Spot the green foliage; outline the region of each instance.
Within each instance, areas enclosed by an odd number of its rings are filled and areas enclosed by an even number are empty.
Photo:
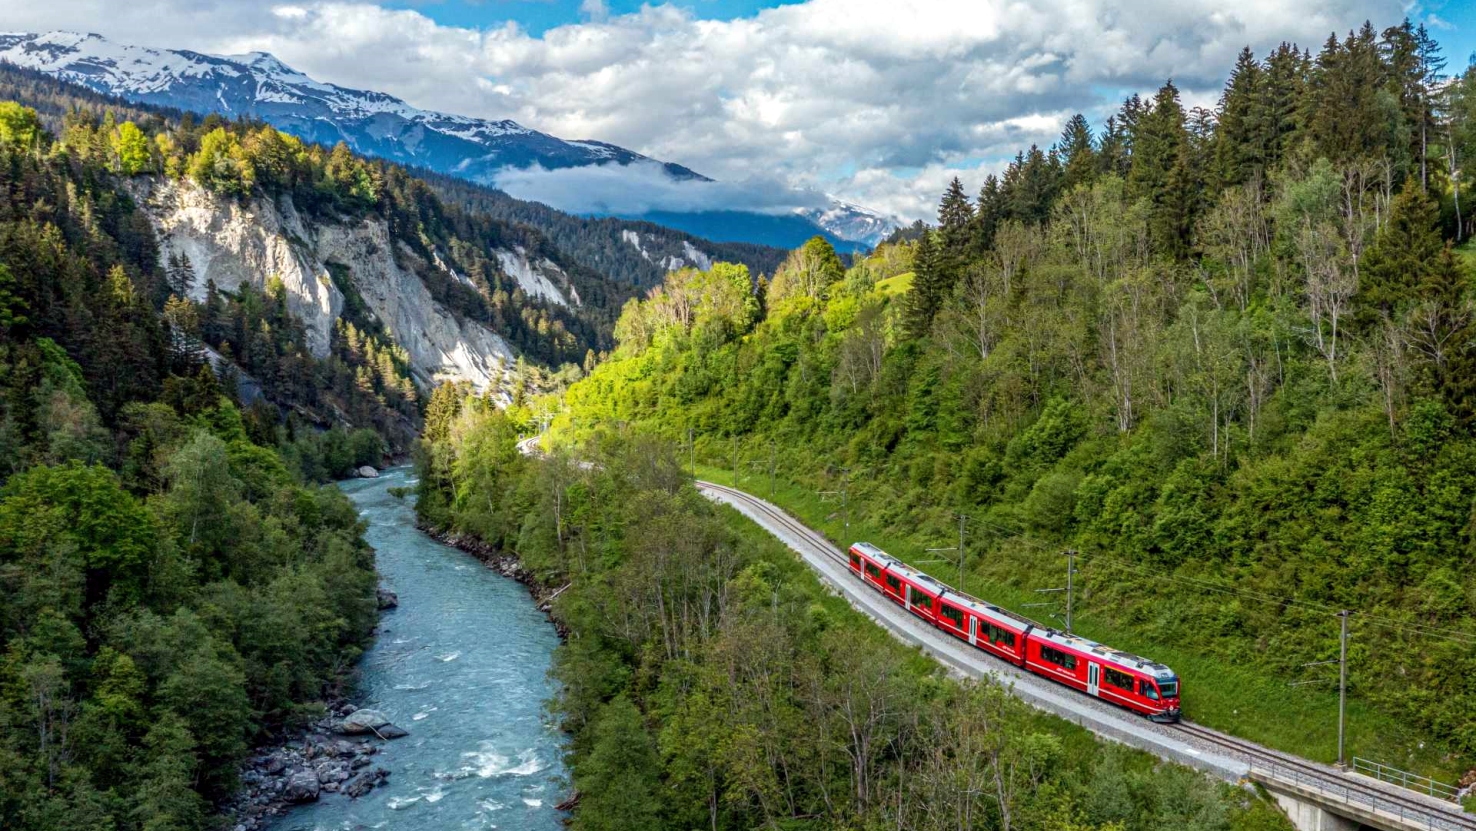
[[[10,101],[0,102],[0,140],[19,148],[28,150],[38,145],[42,135],[42,128],[35,110]]]

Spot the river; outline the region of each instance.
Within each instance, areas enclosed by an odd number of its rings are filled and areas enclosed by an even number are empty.
[[[368,523],[366,538],[376,550],[382,585],[398,593],[399,608],[383,613],[378,640],[363,657],[356,704],[382,711],[411,735],[385,744],[374,762],[392,772],[386,784],[356,801],[326,792],[319,802],[296,808],[272,827],[272,831],[327,831],[390,828],[400,831],[451,831],[455,829],[513,829],[517,831],[559,831],[563,814],[552,807],[563,798],[561,755],[564,737],[548,719],[542,705],[556,690],[547,674],[558,637],[523,586],[492,571],[468,555],[432,540],[414,526],[413,496],[394,498],[388,490],[414,482],[409,468],[388,469],[379,479],[345,481],[341,486]]]

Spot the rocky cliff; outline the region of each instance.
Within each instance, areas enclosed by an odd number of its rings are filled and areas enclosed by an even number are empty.
[[[203,301],[207,281],[228,292],[248,283],[262,289],[275,276],[286,290],[289,309],[305,324],[309,348],[319,357],[328,354],[334,321],[344,312],[345,297],[329,270],[341,266],[370,312],[408,353],[416,382],[427,388],[442,380],[467,380],[482,389],[500,386],[516,357],[503,337],[478,321],[459,319],[435,301],[416,271],[423,268],[448,269],[440,260],[428,264],[404,245],[394,243],[386,222],[379,218],[306,221],[288,198],[239,200],[212,194],[187,181],[140,179],[133,182],[135,196],[146,210],[158,233],[162,258],[175,254],[187,255],[195,271],[194,299]],[[579,301],[565,274],[550,262],[531,262],[521,250],[487,252],[534,295],[559,304]]]

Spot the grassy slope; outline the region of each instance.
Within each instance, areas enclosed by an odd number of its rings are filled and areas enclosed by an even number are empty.
[[[1145,639],[1126,628],[1102,625],[1077,609],[1072,628],[1078,634],[1156,659],[1175,669],[1184,680],[1186,716],[1195,721],[1288,752],[1328,763],[1336,760],[1337,732],[1337,692],[1335,682],[1290,688],[1283,682],[1175,645]],[[1400,722],[1350,696],[1347,718],[1347,753],[1452,781],[1462,772],[1457,760],[1443,756]],[[947,555],[925,554],[924,548],[951,546],[956,540],[923,540],[893,529],[871,527],[854,514],[847,534],[838,501],[782,479],[776,480],[773,500],[839,545],[863,539],[874,543],[901,559],[915,563]],[[1040,602],[1044,596],[1016,586],[1003,585],[969,572],[962,589],[1009,609],[1041,619],[1048,610],[1023,608],[1025,604]],[[737,486],[768,499],[770,493],[770,477],[744,470]],[[720,484],[734,484],[732,469],[698,465],[697,475]],[[920,566],[949,583],[957,583],[957,565],[932,563]],[[1319,667],[1308,672],[1322,671],[1332,680],[1331,667]],[[1060,565],[1061,582],[1065,573],[1064,560]]]
[[[723,506],[720,510],[726,524],[736,532],[744,545],[759,552],[783,571],[789,583],[799,586],[833,619],[843,625],[861,630],[873,627],[871,620],[853,609],[843,597],[824,588],[818,576],[806,566],[785,546],[755,523],[731,507]],[[1087,768],[1104,746],[1090,732],[1074,723],[1050,714],[1032,710],[1030,719],[1016,728],[1025,731],[1046,731],[1061,738],[1066,765],[1079,769]],[[1263,831],[1270,829],[1291,829],[1291,823],[1264,796],[1254,797],[1242,789],[1224,786],[1221,797],[1237,804],[1231,813],[1231,828],[1236,830],[1254,828]],[[1130,765],[1137,770],[1151,770],[1159,761],[1148,753],[1134,750],[1130,757]],[[895,648],[909,650],[918,662],[913,667],[920,672],[937,671],[931,660],[918,650],[895,642]],[[698,475],[711,481],[732,484],[732,472],[699,466]],[[781,485],[777,500],[788,508],[804,493],[789,485]],[[739,483],[754,490],[757,494],[767,496],[767,478],[760,483],[749,476]],[[840,522],[812,525],[834,539]],[[823,515],[827,507],[816,501],[805,505]]]

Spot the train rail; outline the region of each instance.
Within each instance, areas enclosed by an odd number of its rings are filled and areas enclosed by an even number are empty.
[[[1461,810],[1459,806],[1431,798],[1368,778],[1345,772],[1255,744],[1188,721],[1175,724],[1153,726],[1203,746],[1209,746],[1248,765],[1253,778],[1263,777],[1308,791],[1315,791],[1328,801],[1341,803],[1381,818],[1398,819],[1403,826],[1431,831],[1476,831],[1476,817]],[[846,555],[828,539],[763,500],[731,487],[699,480],[698,487],[740,503],[801,540],[842,567],[850,568]],[[992,656],[980,654],[984,661],[1005,664]]]

